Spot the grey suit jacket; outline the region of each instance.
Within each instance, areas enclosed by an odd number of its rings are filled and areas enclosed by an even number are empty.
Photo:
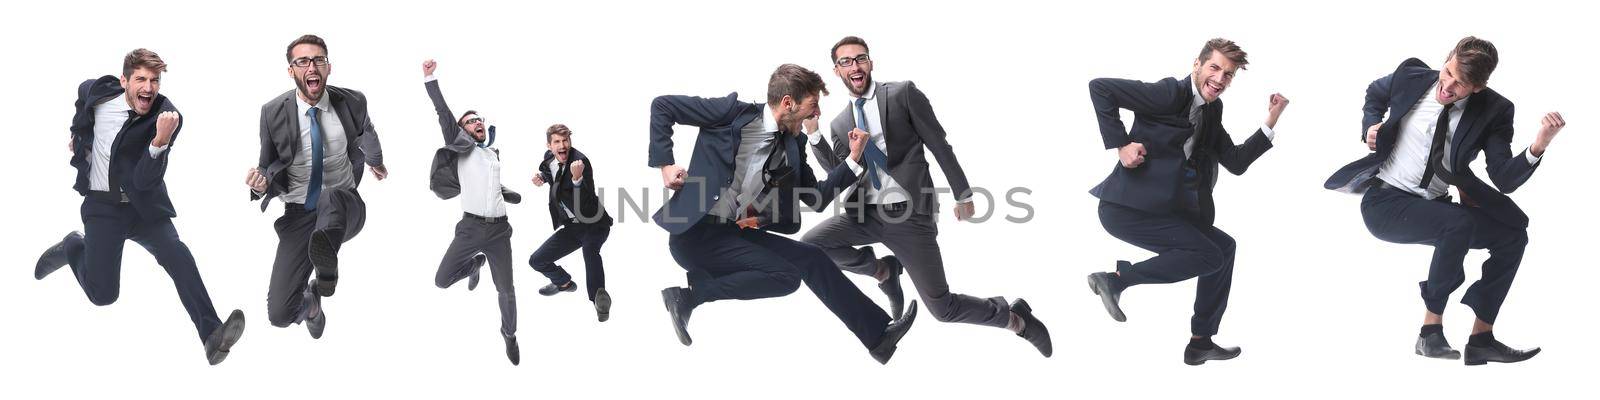
[[[425,82],[425,88],[435,108],[445,146],[436,150],[430,165],[430,188],[440,199],[452,199],[460,194],[460,184],[457,163],[459,157],[473,150],[477,145],[477,141],[464,129],[457,125],[457,120],[444,99],[437,80]],[[507,203],[514,204],[520,203],[521,195],[502,186],[502,197]],[[487,128],[490,138],[495,134],[495,128],[491,126]],[[497,156],[499,151],[495,149]]]
[[[264,212],[272,199],[291,190],[287,170],[301,147],[296,90],[291,90],[262,105],[260,125],[260,150],[258,166],[261,173],[268,178],[268,187],[264,194],[251,193],[251,200],[261,200],[261,208]],[[352,164],[352,177],[358,188],[364,174],[361,163],[376,167],[383,166],[381,144],[367,111],[367,100],[361,92],[340,87],[328,86],[327,93],[332,107],[339,117],[347,140],[347,155]]]
[[[875,97],[879,120],[887,140],[887,157],[891,177],[906,191],[914,211],[920,214],[933,214],[938,207],[924,150],[931,151],[938,162],[956,199],[961,200],[972,196],[967,179],[926,96],[910,81],[876,82]],[[830,124],[832,145],[825,139],[812,146],[813,153],[825,169],[830,170],[843,162],[849,154],[848,133],[855,128],[853,105],[843,110]],[[847,207],[860,207],[864,198],[865,184],[860,184],[847,198]]]

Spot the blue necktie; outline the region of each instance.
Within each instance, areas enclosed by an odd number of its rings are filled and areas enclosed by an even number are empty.
[[[865,147],[863,157],[867,164],[865,169],[874,189],[881,189],[881,183],[879,179],[877,171],[881,169],[887,172],[887,156],[874,144],[869,140]],[[856,128],[870,133],[864,111],[864,104],[867,99],[863,98],[857,98],[854,103],[856,115]]]
[[[307,112],[310,122],[310,138],[312,145],[310,182],[307,188],[307,197],[304,203],[304,209],[308,211],[315,210],[323,184],[323,140],[318,108],[312,107]]]

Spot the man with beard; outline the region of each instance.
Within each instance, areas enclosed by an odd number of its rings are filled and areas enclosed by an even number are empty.
[[[41,280],[63,266],[68,266],[92,305],[112,305],[120,295],[121,258],[126,240],[133,240],[151,253],[173,281],[180,300],[196,328],[209,363],[215,365],[225,360],[245,329],[243,312],[235,309],[225,323],[220,320],[199,273],[193,255],[180,238],[171,220],[177,216],[164,182],[172,145],[183,123],[175,106],[158,92],[166,65],[156,53],[140,48],[126,54],[120,79],[109,75],[83,82],[78,89],[74,117],[70,129],[71,164],[77,171],[74,189],[85,198],[80,208],[84,232],[72,232],[39,257],[33,277]]]
[[[581,248],[585,265],[587,294],[596,311],[598,321],[608,321],[612,299],[605,289],[605,276],[600,251],[609,236],[612,219],[606,212],[596,192],[591,160],[571,145],[572,131],[562,123],[549,126],[546,133],[548,149],[532,180],[536,187],[551,183],[548,204],[552,225],[556,230],[530,257],[529,262],[533,269],[545,275],[552,282],[539,290],[540,295],[549,296],[577,290],[571,275],[554,262]]]
[[[475,290],[480,279],[480,269],[486,263],[490,265],[493,281],[499,296],[499,307],[501,314],[501,334],[505,343],[507,356],[513,365],[520,364],[520,352],[516,337],[517,317],[511,245],[512,228],[507,220],[506,205],[520,203],[520,195],[503,186],[500,179],[501,161],[498,148],[494,147],[494,129],[475,111],[469,110],[457,118],[446,103],[434,73],[437,65],[432,59],[422,64],[426,90],[436,110],[445,146],[436,151],[431,165],[430,189],[443,200],[460,196],[463,213],[454,230],[454,238],[448,247],[436,273],[435,282],[439,288],[447,288],[464,278],[468,280],[468,290]]]
[[[827,91],[820,75],[794,64],[783,64],[770,76],[766,105],[740,102],[736,93],[720,98],[660,96],[651,103],[649,166],[660,169],[664,185],[677,192],[653,216],[655,222],[670,233],[669,248],[675,260],[687,271],[688,287],[668,287],[661,292],[681,344],[692,344],[686,325],[693,309],[705,303],[726,299],[746,300],[784,296],[797,290],[801,280],[850,329],[878,363],[887,363],[913,322],[917,307],[914,301],[904,314],[892,319],[854,286],[820,248],[778,235],[798,232],[801,211],[796,201],[821,211],[842,189],[855,182],[861,171],[845,164],[832,168],[825,180],[818,181],[806,162],[801,121],[818,117],[817,100]],[[675,164],[672,135],[676,123],[700,128],[688,171]],[[859,163],[868,136],[850,135],[849,158]]]
[[[926,96],[911,81],[877,82],[872,79],[873,63],[865,40],[851,35],[837,42],[829,53],[836,73],[850,91],[853,102],[832,121],[833,147],[819,134],[809,135],[814,152],[825,169],[856,162],[845,157],[847,136],[867,135],[872,139],[863,154],[864,162],[850,167],[864,169],[866,177],[856,184],[846,199],[846,213],[829,219],[807,232],[802,241],[822,248],[842,269],[875,278],[896,313],[903,307],[904,295],[899,276],[907,273],[935,320],[1005,328],[1028,341],[1046,358],[1054,352],[1047,328],[1033,315],[1031,307],[1023,298],[1008,305],[1003,297],[980,298],[950,291],[937,238],[935,192],[923,149],[930,151],[938,161],[958,200],[954,210],[957,220],[968,220],[975,211],[966,177]],[[894,255],[877,258],[870,244],[883,243]]]
[[[1237,175],[1243,174],[1253,162],[1271,148],[1275,124],[1289,101],[1279,94],[1270,95],[1268,116],[1261,128],[1238,146],[1221,124],[1223,105],[1219,97],[1231,84],[1237,70],[1247,67],[1246,53],[1232,41],[1219,38],[1207,42],[1193,63],[1191,75],[1183,79],[1169,78],[1153,83],[1111,78],[1093,79],[1088,86],[1106,149],[1118,149],[1119,165],[1090,193],[1100,199],[1099,214],[1103,226],[1113,237],[1158,254],[1137,264],[1119,260],[1115,271],[1089,274],[1088,283],[1115,321],[1126,321],[1118,302],[1123,291],[1133,285],[1171,283],[1198,277],[1190,342],[1184,350],[1184,363],[1191,365],[1237,357],[1242,351],[1237,347],[1220,347],[1211,340],[1219,328],[1231,288],[1236,244],[1232,237],[1214,226],[1215,210],[1212,194],[1219,175],[1218,165]],[[1136,114],[1132,130],[1125,129],[1119,110],[1128,109]]]
[[[288,72],[298,87],[271,100],[261,107],[259,165],[248,171],[246,181],[251,190],[251,200],[260,200],[264,212],[274,197],[284,201],[284,213],[274,224],[279,240],[269,286],[268,301],[269,321],[278,328],[305,321],[312,338],[320,338],[326,325],[326,314],[321,306],[321,298],[333,295],[338,277],[338,251],[344,243],[354,238],[363,228],[366,215],[365,204],[357,191],[362,176],[361,163],[365,162],[379,181],[388,175],[383,163],[380,142],[367,112],[367,100],[361,92],[325,84],[332,69],[324,40],[314,35],[304,35],[290,43],[286,52]]]
[[[1433,70],[1415,57],[1404,61],[1394,72],[1369,84],[1365,98],[1362,139],[1372,153],[1340,169],[1324,183],[1326,188],[1347,193],[1364,193],[1360,208],[1366,226],[1375,237],[1388,242],[1432,245],[1434,252],[1426,281],[1418,282],[1426,310],[1414,353],[1430,358],[1459,359],[1463,355],[1448,344],[1442,330],[1442,317],[1449,295],[1465,281],[1464,258],[1469,249],[1489,249],[1490,255],[1482,266],[1482,278],[1470,286],[1460,302],[1472,308],[1476,318],[1465,351],[1465,365],[1520,362],[1536,356],[1541,349],[1516,350],[1496,340],[1491,329],[1519,267],[1528,241],[1528,216],[1507,196],[1531,178],[1550,142],[1566,124],[1560,113],[1546,113],[1533,144],[1520,154],[1511,153],[1515,105],[1486,84],[1498,61],[1497,49],[1489,41],[1466,36],[1450,52],[1441,70]],[[1484,183],[1468,166],[1481,152],[1485,157],[1486,170],[1494,186]],[[1456,186],[1462,202],[1451,203],[1448,187]]]

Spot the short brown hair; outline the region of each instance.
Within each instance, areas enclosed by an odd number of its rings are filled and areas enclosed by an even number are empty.
[[[165,73],[167,65],[156,53],[150,50],[142,48],[138,48],[127,53],[124,59],[122,77],[126,78],[131,76],[132,72],[139,68],[143,68]]]
[[[1477,87],[1484,87],[1498,63],[1497,50],[1491,42],[1472,36],[1468,36],[1460,40],[1448,55],[1456,59],[1460,79],[1464,82]]]
[[[785,96],[789,96],[798,102],[806,97],[820,92],[824,95],[828,93],[824,82],[818,74],[803,67],[793,64],[782,64],[771,75],[767,92],[767,100],[770,105],[775,105]]]
[[[837,49],[846,45],[857,45],[862,46],[870,54],[870,49],[864,39],[854,36],[846,36],[837,42],[830,51],[830,62],[837,60]]]
[[[309,34],[300,37],[291,42],[287,47],[286,52],[286,62],[293,62],[293,55],[292,51],[294,47],[304,44],[310,44],[318,46],[326,53],[329,51],[323,39],[315,35]]]
[[[1233,41],[1222,38],[1215,38],[1206,42],[1197,59],[1202,62],[1206,61],[1212,56],[1213,52],[1220,52],[1240,69],[1247,69],[1248,62],[1246,53]]]
[[[546,131],[547,139],[547,144],[551,142],[554,136],[561,136],[566,137],[570,140],[572,133],[568,127],[563,124],[552,124]]]

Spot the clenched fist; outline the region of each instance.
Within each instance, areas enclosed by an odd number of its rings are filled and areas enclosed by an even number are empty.
[[[866,144],[870,137],[870,133],[857,128],[849,132],[848,136],[850,140],[849,146],[850,150],[850,159],[860,164]]]
[[[268,178],[261,174],[258,168],[251,168],[247,173],[246,182],[247,186],[254,192],[259,193],[265,193],[267,188]]]
[[[177,128],[180,121],[179,113],[175,111],[166,111],[158,114],[156,125],[156,136],[151,142],[151,146],[156,147],[164,147],[170,144],[171,139]]]
[[[1275,93],[1269,97],[1269,115],[1265,125],[1269,128],[1275,128],[1275,125],[1279,117],[1289,103],[1289,100],[1285,97],[1278,93]]]
[[[675,165],[668,165],[660,168],[664,186],[673,190],[680,190],[684,185],[686,177],[686,171],[682,168]]]
[[[586,166],[583,160],[575,160],[570,163],[569,168],[572,177],[571,179],[573,183],[581,182],[583,178]]]
[[[436,68],[436,63],[433,59],[425,60],[422,65],[424,76],[432,76]]]
[[[1368,128],[1365,142],[1370,151],[1376,151],[1378,133],[1381,127],[1384,123],[1384,121],[1380,121]]]
[[[1557,112],[1552,112],[1547,114],[1542,118],[1540,131],[1529,151],[1536,157],[1542,157],[1544,151],[1559,131],[1563,129],[1566,124],[1563,117]]]
[[[532,178],[532,182],[536,187],[543,186],[546,182],[543,176],[543,173],[536,172]]]
[[[1145,162],[1146,149],[1142,143],[1135,142],[1131,142],[1117,150],[1120,159],[1121,165],[1126,168],[1137,168]]]

